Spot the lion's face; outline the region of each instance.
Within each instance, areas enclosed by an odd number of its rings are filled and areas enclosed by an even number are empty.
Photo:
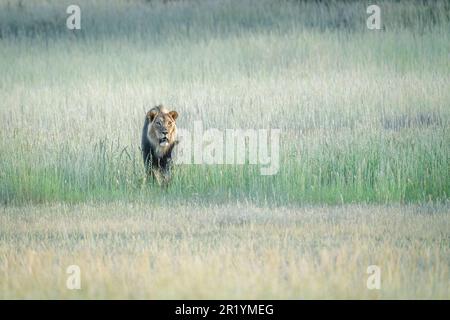
[[[158,116],[154,119],[152,127],[158,140],[160,146],[164,147],[174,140],[174,136],[176,128],[175,121],[173,114],[174,110],[170,113],[164,113],[160,112]]]
[[[175,142],[176,138],[176,124],[175,122],[179,114],[175,111],[169,111],[162,107],[158,107],[160,108],[155,108],[149,111],[148,115],[150,122],[148,129],[148,135],[149,139],[155,146],[159,146],[162,152],[164,152],[164,149]]]

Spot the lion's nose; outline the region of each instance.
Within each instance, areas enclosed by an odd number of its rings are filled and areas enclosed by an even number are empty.
[[[169,134],[168,133],[168,130],[162,130],[161,133],[165,135]]]

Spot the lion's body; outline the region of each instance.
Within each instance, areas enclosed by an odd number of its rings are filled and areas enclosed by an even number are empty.
[[[147,175],[152,175],[160,185],[167,185],[171,178],[170,174],[172,162],[172,152],[174,147],[177,143],[176,138],[176,125],[175,120],[178,115],[175,111],[169,111],[162,106],[158,106],[151,109],[147,114],[144,124],[141,143],[142,153]]]

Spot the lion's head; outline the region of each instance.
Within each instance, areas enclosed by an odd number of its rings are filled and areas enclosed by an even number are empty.
[[[155,107],[148,111],[147,116],[149,123],[147,135],[149,140],[156,150],[159,155],[164,155],[169,149],[176,141],[177,128],[176,127],[176,120],[179,114],[175,111],[170,111],[161,105],[156,107]]]

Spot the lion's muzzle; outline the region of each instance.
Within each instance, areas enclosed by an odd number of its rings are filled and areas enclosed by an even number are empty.
[[[161,138],[159,142],[160,146],[164,147],[168,145],[169,145],[169,141],[167,137],[162,137],[164,138]]]

